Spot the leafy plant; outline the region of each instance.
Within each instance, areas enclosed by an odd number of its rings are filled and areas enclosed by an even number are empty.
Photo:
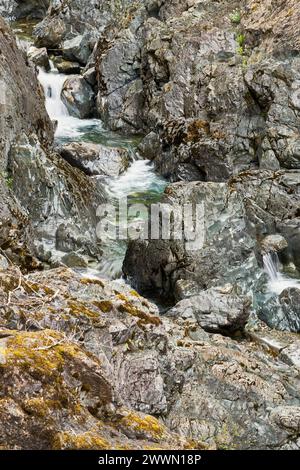
[[[12,189],[13,185],[13,178],[8,176],[7,172],[1,171],[3,172],[0,172],[1,177],[4,179],[5,179],[7,185],[9,189]]]
[[[238,45],[237,52],[238,54],[243,55],[244,55],[245,51],[245,41],[246,39],[244,34],[240,33],[237,36],[236,40]]]
[[[231,22],[234,24],[240,24],[241,20],[241,12],[239,10],[235,10],[229,17]]]
[[[237,42],[240,47],[244,47],[245,43],[245,35],[241,33],[237,35]]]

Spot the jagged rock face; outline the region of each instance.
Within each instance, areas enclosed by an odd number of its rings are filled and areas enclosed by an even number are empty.
[[[123,14],[125,8],[132,5],[131,0],[113,0],[109,2],[102,0],[91,1],[89,0],[51,0],[49,10],[45,19],[36,27],[35,34],[37,43],[46,47],[57,47],[61,45],[63,40],[70,40],[81,34],[87,33],[90,38],[91,44],[95,43],[101,32],[112,22],[118,22],[118,18]]]
[[[51,0],[0,0],[0,15],[8,19],[32,18],[41,19],[46,13],[49,6]]]
[[[1,196],[0,211],[2,216],[0,232],[1,247],[15,261],[22,265],[31,266],[33,254],[38,255],[44,261],[56,261],[56,252],[67,253],[77,251],[85,255],[99,257],[101,253],[96,235],[96,208],[103,199],[101,191],[84,173],[74,168],[54,153],[52,148],[53,138],[53,127],[45,108],[43,91],[38,83],[34,69],[27,65],[22,53],[17,48],[15,40],[8,26],[0,19],[1,29],[0,40],[2,53],[0,59],[1,104],[0,125],[1,136],[0,143]]]
[[[242,170],[261,167],[271,169],[300,167],[298,127],[299,120],[298,105],[298,87],[299,65],[293,51],[297,50],[298,13],[293,0],[278,5],[269,1],[263,16],[260,11],[263,7],[251,9],[251,2],[236,2],[227,0],[222,2],[156,2],[156,9],[151,10],[147,2],[141,3],[134,13],[130,24],[120,24],[116,35],[112,38],[112,28],[99,40],[96,58],[98,73],[98,107],[100,114],[110,127],[133,132],[152,130],[157,134],[158,150],[154,158],[158,170],[172,180],[194,180],[223,181]],[[288,21],[287,33],[280,47],[275,40],[284,29],[283,17]],[[241,22],[234,19],[235,8],[240,9]],[[151,146],[144,146],[145,156],[152,152]],[[139,112],[143,102],[143,113]]]
[[[67,253],[76,251],[97,258],[101,252],[97,245],[96,228],[97,222],[96,213],[97,207],[104,198],[101,191],[94,182],[87,178],[83,172],[73,167],[50,150],[46,154],[36,140],[27,138],[23,135],[18,138],[12,148],[10,156],[9,173],[12,179],[12,190],[26,211],[32,224],[35,236],[34,243],[36,247],[36,252],[43,261],[54,261],[57,252]]]
[[[0,229],[0,247],[15,261],[24,267],[37,266],[37,262],[33,260],[33,235],[31,222],[26,211],[22,206],[22,201],[16,200],[11,191],[13,181],[7,170],[11,152],[17,136],[22,134],[26,136],[35,135],[41,146],[46,148],[52,143],[53,137],[52,125],[44,107],[44,97],[33,70],[27,66],[24,57],[17,48],[16,42],[4,21],[0,17],[0,24],[1,28],[0,39],[1,54],[0,59],[0,105],[1,109],[0,118],[0,170],[1,174],[0,189],[1,194],[0,211],[1,216]]]
[[[271,1],[259,7],[252,1],[237,2],[232,0],[217,2],[193,0],[188,2],[162,1],[114,2],[99,2],[97,9],[89,2],[78,0],[74,2],[53,2],[46,19],[35,29],[39,46],[58,47],[66,40],[66,54],[70,59],[70,43],[73,53],[72,58],[84,63],[88,61],[88,52],[83,59],[76,56],[76,41],[81,44],[79,53],[93,47],[98,39],[91,62],[96,64],[98,82],[95,90],[98,94],[97,105],[100,115],[110,128],[133,133],[154,131],[158,150],[153,157],[158,171],[173,181],[182,180],[226,181],[231,175],[247,169],[264,168],[276,170],[280,168],[299,169],[299,61],[294,52],[298,50],[298,13],[294,0],[278,4]],[[153,149],[145,141],[143,148],[146,157]]]
[[[66,269],[60,269],[23,277],[17,269],[9,268],[0,272],[1,324],[0,340],[1,402],[1,443],[8,448],[73,448],[116,449],[125,445],[137,449],[149,446],[178,449],[185,445],[194,448],[233,448],[242,449],[275,448],[299,448],[295,417],[299,411],[298,370],[291,364],[287,348],[297,347],[296,339],[288,334],[281,336],[282,352],[279,359],[248,341],[237,342],[229,338],[205,333],[194,320],[173,319],[158,316],[158,310],[130,288],[106,281],[81,277]],[[152,417],[144,417],[141,412],[151,413],[166,423],[167,427]],[[110,434],[117,427],[117,433]]]
[[[22,54],[17,47],[15,40],[9,28],[0,17],[1,33],[0,37],[1,43],[0,72],[1,90],[1,105],[0,126],[1,130],[0,151],[1,158],[0,163],[3,172],[6,168],[9,152],[16,135],[20,135],[23,131],[28,136],[33,133],[36,134],[41,144],[46,147],[52,143],[53,139],[53,128],[44,106],[44,95],[35,75],[34,70],[28,67]]]
[[[246,293],[258,277],[259,269],[254,252],[255,242],[248,232],[244,209],[243,200],[238,191],[234,191],[224,183],[210,183],[196,182],[187,184],[183,183],[176,183],[167,187],[162,203],[181,207],[185,204],[192,204],[194,212],[197,206],[204,209],[202,223],[193,226],[202,244],[189,247],[185,240],[166,240],[132,241],[127,252],[123,268],[125,273],[142,292],[153,289],[157,292],[168,296],[177,291],[177,282],[187,281],[196,285],[199,291],[228,283],[234,283],[237,278]],[[181,297],[186,297],[182,288]]]
[[[227,283],[236,285],[239,291],[245,293],[252,292],[255,297],[259,297],[265,280],[259,257],[260,243],[267,235],[281,232],[288,242],[292,256],[293,250],[299,250],[293,244],[299,234],[299,217],[298,210],[300,199],[300,174],[296,172],[286,172],[257,171],[241,174],[231,179],[228,184],[222,183],[177,183],[169,186],[161,203],[169,203],[176,213],[176,207],[192,203],[195,210],[197,204],[203,204],[203,226],[197,226],[197,234],[203,235],[203,244],[199,247],[188,248],[186,242],[173,240],[132,241],[129,245],[123,267],[124,272],[141,292],[153,291],[157,294],[173,297],[173,301],[192,298],[182,304],[176,305],[175,310],[180,315],[186,315],[186,307],[190,308],[195,316],[200,316],[200,325],[207,329],[218,328],[214,316],[219,317],[219,305],[211,305],[208,309],[207,323],[202,323],[201,300],[197,295],[209,296],[210,290],[201,295],[201,291],[216,287],[223,287]],[[290,303],[289,311],[283,312],[270,307],[264,296],[262,301],[264,313],[260,315],[271,325],[276,328],[298,331],[298,326],[291,327],[293,322],[287,317],[299,315],[294,301]],[[298,258],[291,257],[290,261],[298,266]],[[239,303],[236,298],[235,307],[237,311],[244,311],[238,307]],[[299,325],[295,318],[294,324]]]

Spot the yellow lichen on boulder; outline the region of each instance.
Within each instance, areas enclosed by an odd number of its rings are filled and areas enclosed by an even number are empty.
[[[53,442],[53,449],[56,450],[109,450],[112,448],[110,443],[105,439],[101,437],[97,434],[92,432],[87,432],[80,434],[69,432],[61,432],[56,435]]]
[[[139,318],[139,322],[137,323],[141,326],[142,325],[147,325],[151,324],[157,326],[161,325],[162,322],[160,318],[149,313],[147,313],[141,309],[135,306],[126,296],[122,294],[118,294],[118,298],[122,301],[118,308],[120,312],[124,313],[128,313],[128,314],[133,316]]]
[[[6,359],[5,366],[15,365],[19,367],[29,369],[44,376],[52,376],[58,374],[65,361],[68,357],[80,354],[80,348],[73,343],[68,342],[64,335],[55,331],[49,330],[45,330],[38,332],[11,332],[6,344]]]
[[[167,436],[167,431],[164,425],[160,423],[157,419],[151,416],[147,415],[142,415],[134,412],[130,412],[120,419],[119,425],[125,430],[127,429],[133,431],[138,437],[150,439],[156,442],[158,442]]]

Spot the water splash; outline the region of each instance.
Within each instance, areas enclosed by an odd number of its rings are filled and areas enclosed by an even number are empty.
[[[71,116],[61,98],[63,86],[68,76],[63,74],[61,75],[50,60],[51,70],[47,72],[41,68],[39,68],[38,78],[44,90],[46,100],[45,102],[47,111],[51,119],[57,122],[57,127],[55,136],[59,140],[77,140],[86,134],[87,130],[91,131],[95,128],[102,128],[102,122],[98,119],[81,119]]]
[[[263,258],[264,269],[268,276],[269,280],[268,285],[268,289],[273,293],[280,295],[285,289],[289,288],[296,287],[300,288],[300,281],[292,278],[280,272],[280,263],[279,258],[277,253],[272,252],[264,255]]]

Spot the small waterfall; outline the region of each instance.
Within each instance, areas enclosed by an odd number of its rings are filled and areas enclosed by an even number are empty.
[[[278,254],[274,252],[264,254],[263,258],[264,268],[269,277],[269,278],[271,282],[275,282],[279,280],[281,276],[281,275],[279,271],[279,261]]]
[[[81,119],[71,116],[61,98],[62,91],[64,83],[68,76],[59,73],[52,62],[49,73],[40,68],[38,78],[44,90],[46,101],[46,108],[50,118],[58,122],[55,137],[60,143],[80,141],[98,143],[103,145],[127,148],[132,148],[132,143],[130,139],[119,136],[104,129],[102,123],[99,119]],[[159,199],[166,185],[165,180],[155,174],[153,165],[150,161],[136,159],[124,174],[119,177],[107,181],[107,192],[110,200],[117,205],[118,199],[128,198],[130,203],[141,203],[148,204]],[[126,241],[120,240],[112,241],[103,246],[103,256],[101,261],[86,271],[92,276],[100,276],[112,279],[119,279],[122,275],[122,265],[126,251],[127,245]]]
[[[154,165],[147,160],[135,160],[127,171],[127,172],[118,178],[111,181],[109,185],[108,191],[113,198],[119,199],[136,195],[137,202],[142,193],[145,197],[147,193],[155,195],[161,194],[166,186],[166,181],[154,173]]]
[[[86,134],[88,128],[92,130],[95,129],[102,128],[101,121],[97,119],[80,119],[76,117],[70,116],[67,108],[64,104],[61,98],[61,95],[64,83],[68,76],[63,74],[61,75],[50,60],[51,70],[48,72],[39,67],[39,73],[38,78],[44,90],[46,101],[46,108],[49,115],[52,120],[57,121],[56,138],[63,140],[74,140],[79,139]]]
[[[40,68],[38,77],[40,82],[44,89],[46,100],[46,108],[49,115],[51,119],[59,121],[61,117],[68,116],[69,114],[67,109],[61,99],[61,94],[64,83],[67,77],[63,74],[59,74],[51,62],[51,71],[47,72]]]
[[[278,255],[276,252],[271,252],[263,255],[263,262],[265,271],[269,278],[269,282],[268,286],[270,291],[279,295],[281,294],[284,289],[295,287],[300,288],[300,281],[296,279],[291,278],[285,275],[280,272],[280,263]]]

